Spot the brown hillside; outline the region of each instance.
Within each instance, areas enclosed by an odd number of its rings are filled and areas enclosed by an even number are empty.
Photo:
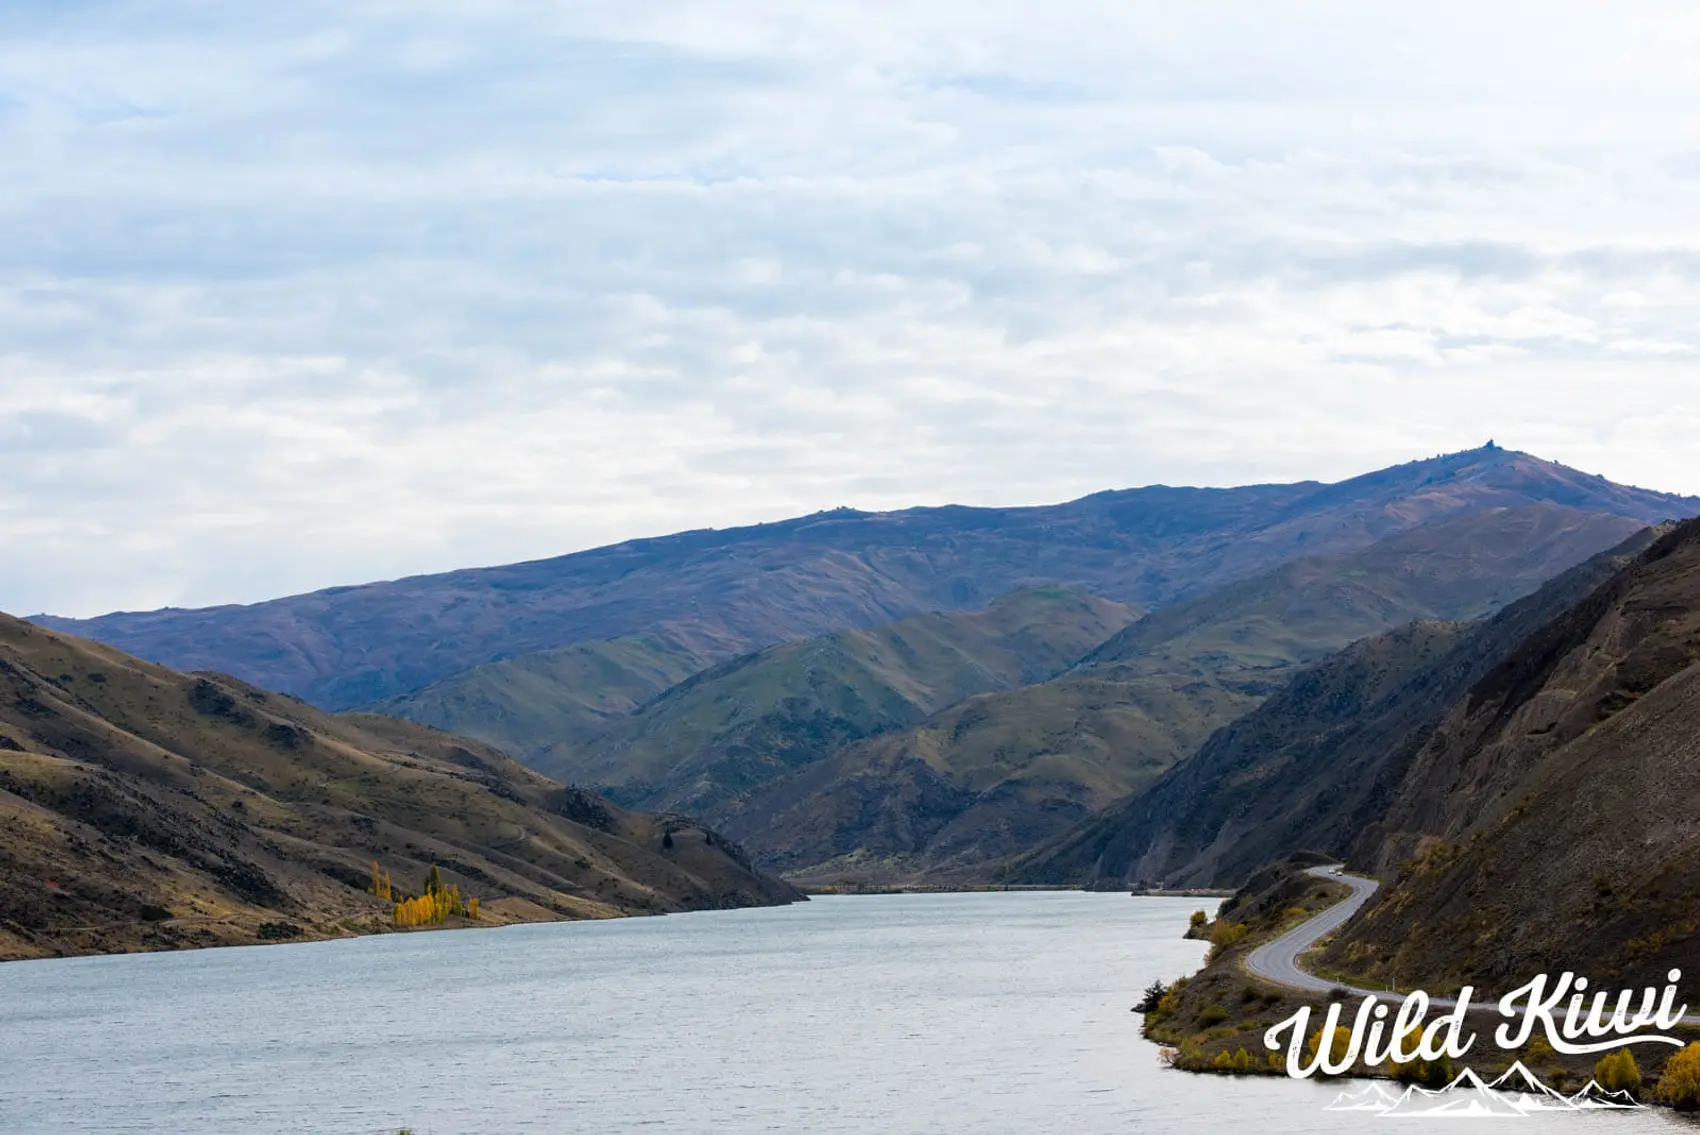
[[[597,917],[791,901],[796,892],[751,870],[737,848],[689,821],[632,814],[531,772],[485,746],[404,722],[372,716],[335,717],[220,675],[182,675],[106,647],[0,616],[0,958],[337,936],[388,927],[388,905],[366,892],[373,858],[389,871],[398,890],[418,890],[430,865],[485,904],[486,920]]]

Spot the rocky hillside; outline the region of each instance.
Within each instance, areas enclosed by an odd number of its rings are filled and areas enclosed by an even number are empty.
[[[641,540],[543,561],[335,589],[248,606],[111,615],[87,621],[42,618],[45,624],[82,634],[179,669],[222,671],[336,709],[396,696],[479,665],[540,650],[638,635],[663,636],[696,659],[716,662],[781,641],[882,624],[923,611],[973,609],[1016,587],[1051,582],[1147,608],[1256,576],[1292,559],[1358,551],[1397,533],[1488,509],[1546,503],[1648,523],[1700,512],[1700,501],[1626,488],[1533,457],[1490,448],[1390,468],[1334,485],[1309,483],[1224,489],[1149,488],[1102,493],[1063,505],[1009,509],[930,508],[878,514],[841,510],[769,525]]]
[[[1362,641],[1300,673],[1258,709],[1223,729],[1196,753],[1145,788],[1010,868],[1010,881],[1112,886],[1163,883],[1172,886],[1236,886],[1279,855],[1305,848],[1342,858],[1357,848],[1409,772],[1410,763],[1453,704],[1535,632],[1611,578],[1652,543],[1658,532],[1645,529],[1619,547],[1579,565],[1493,617],[1475,624],[1420,621]]]
[[[590,794],[548,780],[481,744],[385,717],[333,717],[296,701],[214,674],[183,675],[102,646],[0,616],[0,958],[340,936],[386,928],[390,905],[367,893],[372,860],[379,861],[400,890],[418,890],[431,864],[440,866],[444,880],[483,900],[483,922],[594,917],[787,902],[799,897],[787,885],[753,871],[737,847],[689,820],[627,813]]]
[[[1085,662],[1049,683],[964,701],[910,730],[852,745],[715,815],[716,822],[745,843],[762,863],[807,878],[983,877],[997,860],[1031,850],[1154,779],[1285,684],[1299,668],[1361,639],[1418,619],[1458,620],[1483,615],[1623,538],[1638,526],[1622,518],[1545,505],[1477,513],[1391,537],[1353,554],[1305,559],[1158,610],[1126,628],[1088,655]],[[1449,629],[1426,635],[1418,652],[1444,650]]]
[[[1329,963],[1374,976],[1393,971],[1440,986],[1470,978],[1485,985],[1537,972],[1571,969],[1621,985],[1658,982],[1673,964],[1693,973],[1700,962],[1700,923],[1693,906],[1700,889],[1700,853],[1694,802],[1700,795],[1700,527],[1700,521],[1681,525],[1570,610],[1534,633],[1454,704],[1417,754],[1378,824],[1360,842],[1356,857],[1395,879],[1330,947]]]

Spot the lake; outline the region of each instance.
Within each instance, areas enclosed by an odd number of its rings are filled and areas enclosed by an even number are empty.
[[[1339,1088],[1277,1079],[1205,1077],[1162,1070],[1130,1007],[1146,983],[1195,970],[1203,947],[1179,937],[1199,900],[1046,892],[820,898],[797,907],[374,937],[340,942],[0,964],[0,1133],[371,1133],[410,1127],[419,1135],[567,1132],[1353,1132],[1398,1122],[1321,1111]],[[1690,1130],[1661,1113],[1525,1121],[1517,1129]]]

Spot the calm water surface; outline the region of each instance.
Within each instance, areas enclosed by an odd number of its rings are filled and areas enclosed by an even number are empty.
[[[1321,1112],[1337,1089],[1282,1080],[1190,1076],[1160,1069],[1129,1008],[1144,984],[1196,969],[1203,949],[1178,937],[1197,901],[1063,893],[827,897],[790,908],[381,937],[339,942],[0,965],[0,1133],[381,1132],[408,1125],[421,1135],[564,1132],[1314,1132],[1429,1126]],[[1519,1121],[1515,1130],[1696,1131],[1660,1114]]]

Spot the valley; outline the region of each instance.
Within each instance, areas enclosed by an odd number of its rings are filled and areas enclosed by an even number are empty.
[[[265,675],[319,703],[315,727],[474,738],[459,747],[540,784],[561,781],[620,815],[653,813],[746,850],[754,867],[809,885],[1234,887],[1278,857],[1301,849],[1386,866],[1430,854],[1482,816],[1441,823],[1413,785],[1431,779],[1454,706],[1539,631],[1649,551],[1673,519],[1700,512],[1700,501],[1630,489],[1492,446],[1374,472],[1339,484],[1130,490],[1034,509],[829,513],[736,531],[687,533],[528,564],[333,590],[254,606],[37,622],[87,633],[155,658],[221,666],[249,681]],[[552,878],[533,902],[567,904]]]

